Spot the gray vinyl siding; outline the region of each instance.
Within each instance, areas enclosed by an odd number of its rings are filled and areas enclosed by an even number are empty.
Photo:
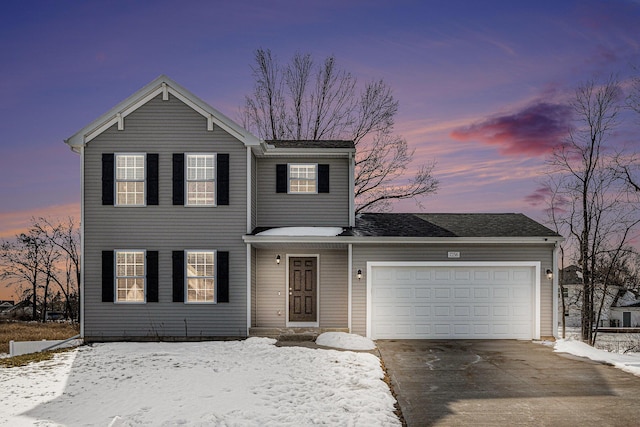
[[[246,335],[247,299],[246,245],[241,240],[246,228],[246,149],[242,143],[216,126],[212,132],[207,130],[206,119],[172,96],[165,102],[158,96],[124,119],[124,131],[118,131],[115,125],[90,142],[85,149],[84,223],[85,241],[85,335],[89,340],[174,337],[180,339]],[[159,205],[142,207],[101,206],[101,154],[116,152],[159,153]],[[142,304],[101,303],[101,251],[116,249],[142,249],[159,252],[159,302]],[[229,154],[229,205],[213,207],[186,207],[172,205],[172,154],[184,152],[212,152]],[[172,303],[172,250],[207,249],[229,252],[229,303],[209,304]]]
[[[325,328],[346,328],[348,324],[348,303],[347,250],[325,250],[303,249],[297,250],[293,248],[287,252],[294,255],[319,255],[319,326]],[[253,304],[257,312],[254,327],[285,327],[287,315],[286,296],[286,278],[287,274],[286,251],[278,250],[257,250],[257,268],[256,297]],[[278,253],[281,257],[281,264],[276,264],[275,259]]]
[[[258,213],[257,204],[257,183],[258,179],[257,172],[258,174],[257,164],[257,160],[255,156],[252,151],[251,158],[251,230],[248,230],[249,232],[254,229],[257,225],[257,217]]]
[[[295,158],[259,158],[257,168],[257,222],[259,227],[308,226],[349,226],[349,159],[332,158],[328,159],[308,158]],[[276,165],[288,163],[314,163],[330,165],[330,192],[317,194],[296,194],[276,193]]]
[[[366,335],[366,314],[367,303],[366,299],[367,261],[459,261],[463,262],[474,261],[492,262],[507,261],[518,261],[541,262],[541,275],[540,279],[541,299],[541,336],[553,336],[553,292],[552,282],[546,278],[544,271],[552,268],[553,256],[553,245],[455,245],[353,245],[352,298],[352,333]],[[462,256],[456,260],[447,258],[447,251],[459,251]],[[356,273],[358,269],[362,269],[362,278],[358,280]]]

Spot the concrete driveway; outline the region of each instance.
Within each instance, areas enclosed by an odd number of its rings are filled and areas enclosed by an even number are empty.
[[[640,378],[615,368],[565,354],[554,353],[551,347],[524,341],[499,340],[491,341],[463,340],[453,341],[413,340],[377,340],[376,344],[390,376],[402,411],[408,426],[617,426],[640,426]]]

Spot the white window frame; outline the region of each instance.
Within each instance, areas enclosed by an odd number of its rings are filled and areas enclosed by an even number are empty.
[[[217,153],[185,153],[184,157],[185,177],[185,206],[192,207],[216,207],[217,191]],[[211,156],[213,159],[213,177],[210,179],[189,179],[189,158],[197,156]],[[213,199],[211,203],[190,203],[189,199],[189,183],[193,182],[205,182],[203,183],[212,182],[213,184]]]
[[[287,173],[287,189],[289,194],[318,194],[318,163],[289,163]],[[298,167],[313,168],[314,172],[315,178],[312,179],[303,177],[292,177],[292,167]],[[314,185],[313,191],[294,191],[291,184],[293,180],[298,180],[310,182],[312,181]]]
[[[146,206],[147,194],[147,176],[146,153],[115,153],[114,156],[114,206],[135,207],[142,207]],[[143,178],[131,179],[118,179],[118,158],[126,156],[142,156]],[[119,199],[118,183],[137,183],[142,181],[143,185],[143,198],[142,203],[138,204],[139,203],[122,203]]]
[[[185,296],[185,304],[217,304],[217,251],[209,249],[191,249],[184,251],[184,267],[185,271],[184,276],[185,280],[184,284],[185,290],[184,292]],[[201,276],[189,274],[189,263],[188,259],[190,254],[200,253],[211,254],[213,259],[213,276],[205,275]],[[213,279],[213,297],[211,301],[204,300],[198,301],[199,300],[191,301],[189,299],[189,279]]]
[[[147,285],[147,263],[146,250],[140,249],[120,249],[114,251],[114,302],[120,304],[142,304],[146,303]],[[135,275],[131,276],[127,275],[122,276],[118,275],[118,254],[122,253],[134,253],[132,254],[140,253],[142,254],[143,270],[143,275]],[[143,296],[142,300],[120,300],[118,292],[118,279],[138,279],[142,277],[143,283],[143,287],[142,292]]]

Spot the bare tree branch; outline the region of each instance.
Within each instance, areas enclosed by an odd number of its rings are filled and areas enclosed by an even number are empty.
[[[246,97],[241,112],[243,125],[265,139],[284,139],[307,140],[340,139],[353,141],[356,147],[355,195],[357,212],[364,210],[389,210],[392,201],[412,198],[418,203],[423,196],[433,193],[437,190],[438,182],[433,176],[434,163],[410,169],[413,153],[408,147],[407,141],[393,133],[394,119],[398,109],[398,103],[393,97],[391,89],[381,80],[367,83],[359,94],[356,77],[346,71],[337,67],[335,57],[329,56],[317,67],[309,54],[295,54],[290,63],[282,68],[268,50],[259,49],[255,53],[255,65],[252,69],[255,80],[253,95]],[[405,178],[411,170],[415,170],[411,178]]]

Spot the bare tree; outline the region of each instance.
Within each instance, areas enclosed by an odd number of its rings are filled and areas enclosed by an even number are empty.
[[[38,288],[41,270],[41,264],[44,241],[35,230],[31,229],[26,233],[22,233],[17,236],[15,242],[3,241],[0,247],[0,259],[2,262],[2,279],[7,281],[7,285],[21,284],[26,282],[30,286],[31,292],[30,296],[32,307],[31,318],[35,319],[37,315],[37,302]]]
[[[356,213],[365,210],[389,210],[393,200],[412,199],[419,203],[421,197],[435,192],[439,183],[432,175],[435,163],[420,166],[411,178],[406,178],[414,151],[409,149],[406,139],[394,134],[394,121],[398,108],[398,103],[394,98],[389,87],[382,80],[367,83],[359,93],[357,79],[350,73],[337,67],[334,56],[329,56],[319,65],[315,64],[310,54],[295,54],[290,62],[282,67],[269,50],[259,49],[255,51],[255,64],[252,69],[255,80],[253,93],[246,97],[241,112],[243,125],[265,139],[321,140],[336,139],[352,140],[357,148],[355,185]]]
[[[599,318],[598,302],[595,289],[606,293],[611,280],[614,267],[632,249],[629,245],[630,238],[640,222],[640,214],[626,186],[622,183],[612,166],[615,158],[610,141],[613,131],[618,123],[618,114],[620,107],[621,91],[615,78],[610,78],[601,85],[592,80],[577,89],[572,105],[576,119],[576,127],[570,130],[566,143],[554,150],[548,162],[557,193],[566,203],[557,217],[574,245],[576,259],[582,271],[582,316],[581,334],[584,341],[594,346]],[[597,271],[609,273],[596,275]]]
[[[80,256],[79,252],[80,238],[80,232],[73,217],[68,217],[66,223],[62,222],[53,223],[51,219],[41,217],[37,219],[33,219],[33,228],[37,230],[41,235],[45,239],[54,247],[60,251],[61,258],[64,258],[64,268],[57,270],[57,274],[50,274],[49,278],[58,284],[65,298],[65,316],[74,319],[78,313],[77,307],[72,303],[73,295],[78,295],[79,291],[80,275]]]
[[[80,274],[79,241],[79,232],[72,217],[68,219],[66,223],[55,223],[49,219],[43,218],[36,219],[32,218],[32,224],[28,231],[17,236],[14,242],[4,241],[0,247],[0,261],[2,265],[2,278],[8,281],[8,285],[29,285],[32,302],[32,315],[35,320],[40,305],[41,320],[45,322],[48,306],[48,302],[52,284],[57,284],[65,299],[65,311],[68,318],[74,318],[77,312],[78,286]]]

